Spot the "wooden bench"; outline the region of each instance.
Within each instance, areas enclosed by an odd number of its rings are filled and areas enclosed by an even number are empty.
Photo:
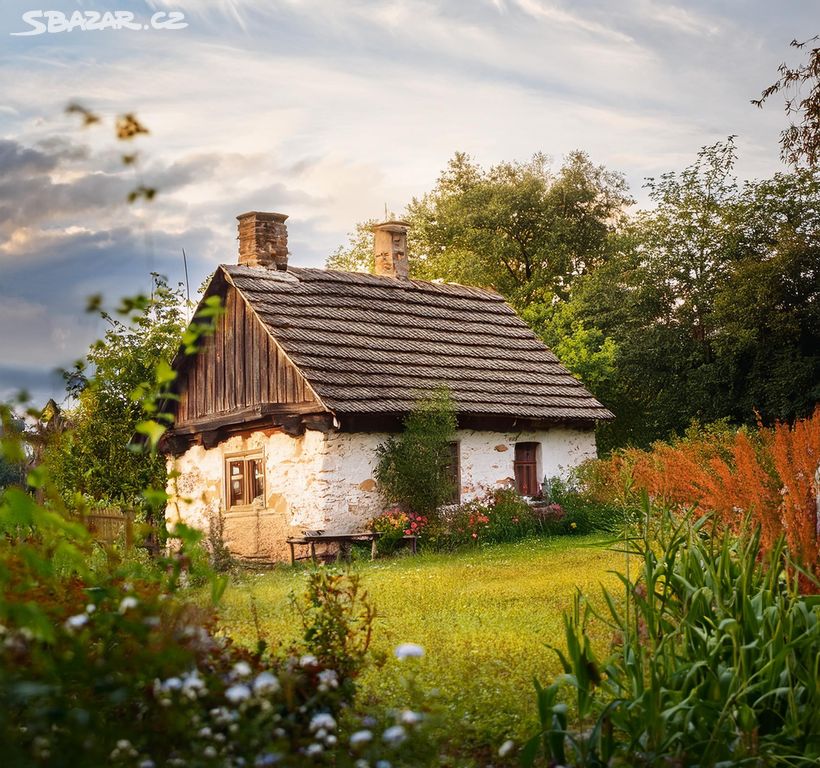
[[[350,545],[355,542],[371,542],[371,560],[375,560],[377,553],[377,547],[378,539],[382,536],[382,532],[362,532],[356,533],[324,534],[306,535],[299,537],[293,537],[285,539],[290,549],[291,566],[298,560],[307,558],[295,558],[295,545],[309,546],[311,559],[316,563],[316,543],[339,543],[339,556],[349,560]],[[407,542],[413,554],[417,553],[417,536],[403,536],[403,541]]]

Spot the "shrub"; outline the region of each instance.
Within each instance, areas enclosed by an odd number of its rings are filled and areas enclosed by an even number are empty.
[[[377,448],[378,463],[375,472],[380,491],[388,502],[398,504],[403,510],[430,517],[434,515],[438,508],[452,497],[454,489],[448,468],[450,459],[449,445],[456,431],[455,409],[449,390],[440,388],[430,396],[419,401],[405,420],[403,432],[397,436],[392,436]]]
[[[818,540],[816,500],[818,493],[816,474],[820,460],[820,410],[819,406],[811,418],[796,421],[792,426],[777,423],[773,428],[730,431],[720,427],[690,429],[684,437],[671,443],[655,443],[649,451],[627,450],[585,471],[594,498],[607,501],[606,480],[620,479],[626,498],[634,491],[643,489],[660,502],[683,508],[695,506],[698,514],[710,515],[711,523],[735,532],[740,530],[748,516],[761,528],[760,544],[763,550],[770,549],[783,533],[794,560],[816,576],[820,576],[820,544]],[[809,589],[813,582],[806,581],[804,586]]]
[[[636,579],[621,575],[627,601],[604,590],[607,613],[596,612],[580,595],[564,618],[567,652],[557,651],[566,674],[547,688],[536,684],[541,730],[523,749],[524,765],[532,765],[539,751],[553,764],[584,766],[617,765],[810,765],[820,757],[820,690],[817,686],[817,649],[820,642],[820,608],[812,597],[801,596],[780,539],[758,560],[760,532],[737,539],[726,533],[713,538],[707,534],[708,518],[679,520],[668,513],[652,514],[647,498],[642,513],[646,520],[660,516],[657,541],[646,533],[632,540],[631,552],[641,561]],[[593,652],[586,625],[593,616],[610,624],[614,632],[611,656],[601,663]],[[574,697],[574,713],[560,699],[565,689]]]
[[[624,508],[616,503],[597,501],[592,495],[560,478],[554,477],[544,481],[542,492],[544,499],[561,512],[553,527],[553,532],[568,534],[588,534],[595,531],[606,532],[615,532],[624,526]]]

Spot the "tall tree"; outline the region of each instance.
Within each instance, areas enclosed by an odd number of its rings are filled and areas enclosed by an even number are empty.
[[[593,164],[584,152],[572,152],[558,171],[553,172],[546,156],[537,153],[527,162],[502,162],[485,170],[464,153],[455,154],[431,192],[410,202],[407,217],[413,226],[413,248],[418,260],[416,271],[420,276],[495,287],[519,308],[533,301],[552,301],[567,294],[572,280],[594,268],[608,257],[608,236],[631,201],[623,177]]]
[[[796,167],[804,164],[813,168],[820,166],[820,45],[815,45],[820,39],[818,35],[806,41],[791,40],[790,46],[799,50],[809,47],[808,60],[793,68],[784,63],[779,66],[780,77],[762,92],[760,99],[751,102],[760,108],[773,95],[783,93],[785,100],[785,112],[790,121],[788,126],[781,134],[780,140],[782,160]]]

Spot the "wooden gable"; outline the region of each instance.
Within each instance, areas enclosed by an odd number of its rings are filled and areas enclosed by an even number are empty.
[[[309,385],[234,286],[227,283],[224,294],[224,314],[219,318],[214,334],[205,338],[198,353],[182,361],[179,369],[176,390],[179,396],[175,409],[175,432],[194,432],[198,426],[204,427],[252,421],[266,416],[321,412],[326,410]]]

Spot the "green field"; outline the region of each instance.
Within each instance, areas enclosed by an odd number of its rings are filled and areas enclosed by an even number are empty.
[[[534,728],[533,675],[545,682],[559,672],[556,656],[544,644],[563,645],[562,612],[569,607],[575,588],[597,597],[601,582],[614,589],[617,582],[609,569],[623,570],[623,555],[609,550],[593,537],[565,537],[483,547],[459,554],[403,556],[353,564],[378,611],[374,637],[374,659],[362,678],[362,701],[377,706],[407,705],[406,673],[411,664],[417,671],[417,682],[440,714],[442,733],[455,752],[476,752],[495,748],[508,737],[518,741]],[[250,607],[254,597],[262,630],[269,641],[287,644],[298,636],[299,624],[287,596],[303,591],[305,568],[284,568],[271,572],[245,576],[231,584],[223,602],[222,619],[226,631],[239,642],[254,645],[257,639]],[[427,650],[424,659],[399,662],[392,657],[392,649],[401,642],[416,642]],[[601,626],[598,633],[604,648],[610,632]]]

